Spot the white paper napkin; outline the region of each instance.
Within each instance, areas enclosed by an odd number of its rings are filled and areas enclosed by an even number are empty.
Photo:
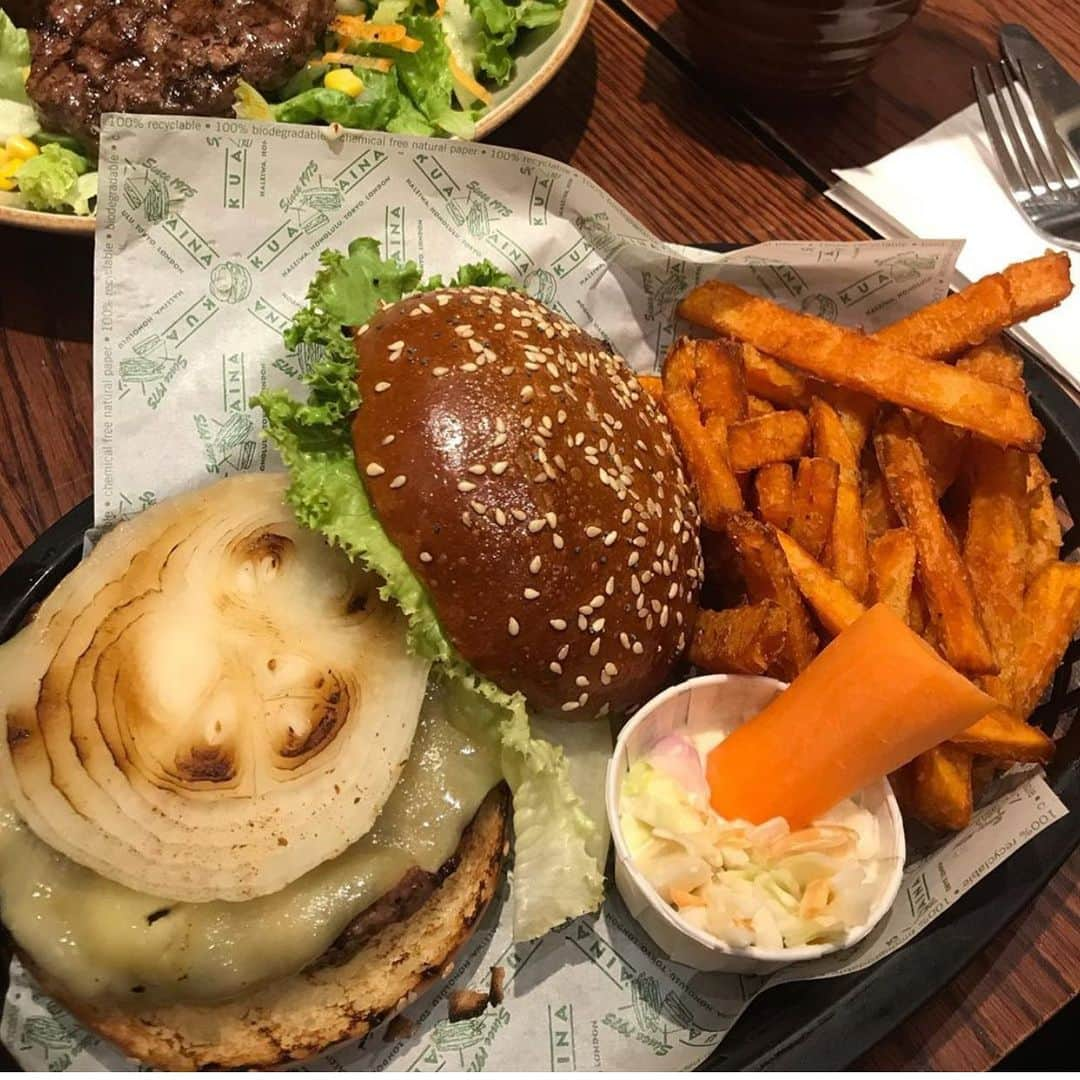
[[[1004,187],[975,103],[915,140],[866,167],[834,170],[841,181],[827,193],[830,198],[888,238],[948,238],[966,241],[956,266],[958,287],[1003,268],[1006,264],[1036,256],[1052,246],[1027,223]],[[1015,336],[1042,356],[1080,388],[1080,287],[1058,308],[1028,322]],[[1080,286],[1080,255],[1073,253],[1075,282]]]

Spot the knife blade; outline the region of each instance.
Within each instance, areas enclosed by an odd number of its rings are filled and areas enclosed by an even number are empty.
[[[1023,71],[1036,108],[1040,105],[1038,98],[1047,111],[1055,129],[1076,156],[1080,157],[1080,84],[1026,28],[1017,24],[1006,24],[1001,29],[999,39],[1003,53],[1015,68]]]

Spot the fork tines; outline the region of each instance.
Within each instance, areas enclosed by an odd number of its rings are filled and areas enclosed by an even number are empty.
[[[982,119],[996,157],[1018,202],[1062,195],[1072,201],[1074,188],[1080,186],[1080,180],[1062,140],[1054,127],[1052,118],[1040,96],[1031,89],[1023,64],[1002,61],[971,69]],[[1018,84],[1023,87],[1024,97],[1019,91]]]

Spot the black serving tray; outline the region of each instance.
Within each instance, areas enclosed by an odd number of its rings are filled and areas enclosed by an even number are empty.
[[[1020,848],[905,947],[863,972],[833,979],[783,985],[761,993],[702,1068],[706,1070],[839,1070],[845,1068],[956,976],[1038,892],[1080,843],[1080,724],[1072,723],[1058,743],[1058,752],[1047,772],[1048,783],[1071,812]],[[92,502],[88,498],[47,530],[0,577],[0,642],[6,640],[81,558],[84,532],[92,525]],[[1080,521],[1080,395],[1036,358],[1025,357],[1025,375],[1035,411],[1048,432],[1042,456],[1073,519]],[[1080,643],[1073,642],[1055,678],[1048,700],[1037,709],[1034,720],[1052,734],[1073,718],[1079,705]],[[0,993],[6,992],[10,943],[5,934],[0,946]],[[1072,526],[1065,538],[1063,557],[1080,547],[1080,527]],[[0,1046],[0,1069],[19,1069],[5,1047]]]

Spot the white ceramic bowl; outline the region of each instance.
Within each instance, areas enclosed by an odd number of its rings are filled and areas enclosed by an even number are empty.
[[[878,824],[883,856],[867,923],[853,928],[837,943],[781,949],[730,946],[685,923],[633,865],[621,828],[619,814],[619,794],[625,773],[655,742],[667,734],[711,730],[729,733],[756,714],[786,685],[770,678],[737,675],[707,675],[671,687],[643,706],[625,725],[617,740],[606,778],[606,808],[614,843],[616,884],[628,909],[650,936],[673,960],[700,970],[765,974],[794,962],[815,959],[854,945],[868,934],[892,907],[900,885],[905,857],[905,840],[901,815],[887,778],[873,783],[855,796],[856,801],[874,814]]]

